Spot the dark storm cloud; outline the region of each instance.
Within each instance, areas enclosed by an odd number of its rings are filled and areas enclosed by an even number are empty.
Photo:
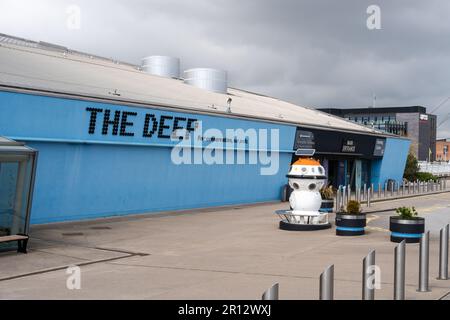
[[[229,71],[231,85],[278,97],[303,105],[318,107],[358,107],[371,105],[373,92],[377,97],[377,106],[425,105],[430,110],[450,94],[450,25],[449,21],[450,3],[445,0],[421,1],[417,0],[377,1],[355,0],[351,1],[247,0],[199,0],[195,1],[167,0],[89,1],[85,0],[57,1],[17,1],[3,0],[1,5],[0,32],[63,44],[73,48],[136,63],[145,55],[162,54],[181,57],[183,68],[203,66],[222,68]],[[81,30],[70,30],[65,27],[66,9],[71,3],[81,7],[82,21]],[[366,8],[374,3],[381,7],[382,29],[371,31],[366,28]],[[450,111],[450,101],[438,111],[442,118]],[[439,136],[450,136],[450,126],[442,125]]]

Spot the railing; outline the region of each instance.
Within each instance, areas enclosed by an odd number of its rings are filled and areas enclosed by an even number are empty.
[[[400,184],[399,182],[393,181],[389,183],[374,185],[375,184],[367,185],[365,183],[361,189],[352,190],[350,186],[339,186],[335,199],[335,207],[337,211],[346,206],[350,200],[355,200],[361,203],[363,203],[370,207],[373,201],[381,201],[394,198],[409,197],[417,195],[429,194],[439,192],[443,192],[447,190],[447,179],[438,179],[436,182],[431,180],[426,182],[421,181],[407,182]]]
[[[437,176],[450,176],[450,163],[446,162],[434,162],[432,163],[424,161],[420,161],[419,164],[420,172],[427,172]]]

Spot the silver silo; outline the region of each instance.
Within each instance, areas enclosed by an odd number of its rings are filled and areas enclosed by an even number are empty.
[[[178,58],[166,56],[150,56],[142,59],[142,70],[147,73],[160,76],[171,78],[180,78],[180,59]]]
[[[214,92],[223,93],[227,93],[227,72],[222,70],[207,68],[195,68],[184,71],[184,82],[187,84],[192,85],[199,88]]]

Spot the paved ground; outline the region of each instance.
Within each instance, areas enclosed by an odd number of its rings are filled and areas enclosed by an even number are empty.
[[[335,263],[335,295],[337,299],[361,299],[361,260],[372,248],[377,250],[377,263],[382,269],[382,288],[376,292],[376,299],[391,299],[393,290],[393,255],[395,244],[389,242],[388,217],[392,212],[368,212],[369,222],[368,235],[361,237],[336,237],[333,229],[314,232],[286,232],[278,229],[278,217],[273,214],[274,210],[286,208],[286,204],[278,203],[243,207],[198,211],[179,214],[151,215],[99,220],[88,222],[35,226],[31,232],[31,251],[26,255],[9,252],[0,254],[0,298],[9,299],[259,299],[263,291],[274,283],[280,282],[280,299],[318,299],[318,277],[325,267]],[[369,211],[384,210],[403,205],[414,206],[427,218],[427,226],[431,231],[430,281],[432,293],[417,293],[418,245],[407,245],[406,295],[408,299],[440,299],[450,292],[450,281],[436,281],[438,266],[438,229],[450,222],[450,193],[436,195],[377,203]],[[66,289],[66,268],[70,265],[81,265],[81,290],[70,290]]]

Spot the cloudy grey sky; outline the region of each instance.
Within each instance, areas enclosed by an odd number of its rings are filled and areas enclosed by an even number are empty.
[[[231,85],[237,87],[277,97],[302,105],[317,107],[363,107],[371,105],[373,93],[377,95],[377,106],[423,105],[431,110],[450,95],[450,0],[351,0],[347,1],[295,0],[103,0],[85,0],[0,0],[0,32],[31,39],[57,43],[74,49],[138,64],[141,58],[150,54],[180,56],[183,69],[194,67],[214,67],[228,70]],[[381,9],[381,30],[370,30],[366,27],[367,7],[376,3]],[[81,10],[81,29],[67,29],[67,7],[76,4]],[[450,110],[450,100],[438,110],[438,123],[445,119]],[[439,128],[438,137],[450,137],[450,120]]]

